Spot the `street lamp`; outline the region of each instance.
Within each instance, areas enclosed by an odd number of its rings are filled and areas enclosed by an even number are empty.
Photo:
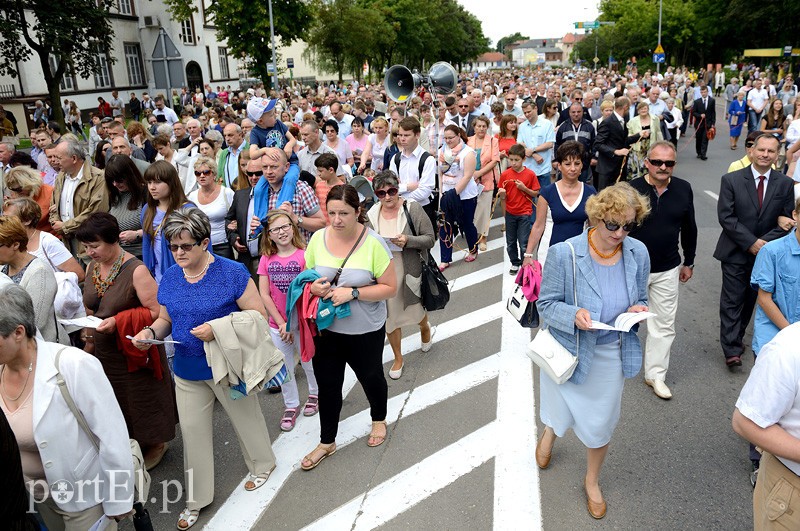
[[[278,90],[277,79],[276,56],[275,38],[274,29],[272,8],[272,4],[271,0],[268,0],[269,19],[270,23],[271,42],[272,64],[273,73],[272,78],[272,84],[273,88],[277,91]],[[660,29],[659,34],[660,36]]]

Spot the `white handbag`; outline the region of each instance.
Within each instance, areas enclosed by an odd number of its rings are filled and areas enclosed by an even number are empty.
[[[532,361],[556,383],[561,385],[570,379],[578,363],[578,358],[556,340],[554,336],[549,332],[549,328],[545,328],[538,331],[536,335],[529,345],[528,355]],[[573,304],[577,306],[576,269],[576,260],[574,248],[571,243],[567,242],[571,250],[573,271]],[[577,347],[575,351],[579,350],[579,334],[577,334]]]

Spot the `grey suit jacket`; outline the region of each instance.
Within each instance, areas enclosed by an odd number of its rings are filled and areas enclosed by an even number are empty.
[[[557,244],[549,249],[537,305],[542,321],[548,325],[554,338],[572,353],[578,356],[578,365],[569,381],[579,385],[586,380],[592,364],[597,335],[595,331],[578,330],[574,323],[577,312],[582,308],[589,310],[593,320],[599,320],[603,304],[600,288],[594,270],[588,244],[588,230],[564,242]],[[631,306],[648,304],[647,290],[650,261],[647,249],[640,241],[628,237],[623,241],[622,258],[624,264],[628,297]],[[642,349],[637,333],[638,325],[626,333],[620,333],[623,375],[627,378],[635,377],[642,365]],[[576,258],[576,290],[573,289],[573,268],[571,251],[567,242],[574,246]],[[577,291],[577,303],[573,298],[573,291]],[[578,336],[580,341],[578,350]]]

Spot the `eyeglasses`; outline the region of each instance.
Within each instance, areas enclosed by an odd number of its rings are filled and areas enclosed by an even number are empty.
[[[262,176],[263,174],[263,170],[261,171],[247,171],[245,172],[248,177]]]
[[[468,105],[458,105],[459,108],[468,108]]]
[[[184,251],[185,253],[189,253],[195,246],[200,246],[200,242],[197,242],[189,244],[169,244],[169,248],[171,252],[176,253],[180,249]]]
[[[677,161],[673,160],[667,160],[651,159],[647,159],[652,166],[660,167],[663,165],[667,167],[667,168],[671,168],[675,166]]]
[[[397,195],[399,191],[397,187],[392,187],[386,190],[379,190],[375,191],[375,195],[380,199],[381,199],[385,198],[388,194],[388,196],[393,197]]]
[[[279,234],[281,232],[291,232],[292,226],[291,224],[288,224],[277,227],[271,228],[268,231],[270,234],[275,235]]]
[[[201,171],[195,170],[194,172],[195,176],[199,177],[200,176],[208,176],[212,175],[212,171],[211,170],[207,170]]]
[[[576,97],[572,99],[575,101],[581,101],[584,99],[581,97]]]
[[[631,221],[624,224],[620,224],[616,222],[612,221],[608,221],[604,220],[604,224],[607,230],[611,232],[617,232],[621,227],[624,232],[630,232],[639,225],[635,221]]]

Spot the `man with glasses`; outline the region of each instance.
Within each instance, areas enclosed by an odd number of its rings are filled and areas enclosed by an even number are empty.
[[[254,280],[258,280],[257,270],[260,256],[259,249],[259,240],[250,238],[250,224],[260,224],[259,218],[254,215],[254,193],[255,187],[261,179],[263,174],[261,159],[251,159],[246,166],[246,171],[249,187],[240,189],[235,192],[228,212],[225,218],[227,238],[231,246],[237,253],[237,261],[245,265]]]
[[[673,143],[660,141],[652,145],[645,161],[648,174],[629,183],[640,193],[650,199],[651,211],[639,227],[633,229],[630,236],[644,243],[649,253],[651,266],[648,283],[648,298],[650,311],[657,315],[648,320],[647,337],[644,354],[644,375],[646,384],[650,386],[658,397],[668,401],[673,394],[665,382],[671,347],[675,337],[675,320],[678,302],[679,284],[687,282],[692,277],[696,252],[698,231],[695,219],[692,188],[688,181],[673,176],[677,153]]]
[[[503,93],[504,104],[503,115],[512,115],[519,118],[523,116],[521,107],[516,104],[517,99],[517,95],[515,91],[511,90]]]
[[[561,126],[564,122],[570,121],[570,109],[573,104],[577,103],[583,108],[583,118],[591,123],[592,120],[588,110],[583,105],[583,90],[577,89],[571,93],[571,99],[569,105],[568,105],[560,111],[557,126]]]
[[[457,105],[458,114],[452,119],[461,129],[465,131],[468,137],[473,136],[474,134],[474,129],[473,124],[475,117],[474,115],[470,114],[469,107],[470,107],[469,100],[463,98],[458,100]]]

